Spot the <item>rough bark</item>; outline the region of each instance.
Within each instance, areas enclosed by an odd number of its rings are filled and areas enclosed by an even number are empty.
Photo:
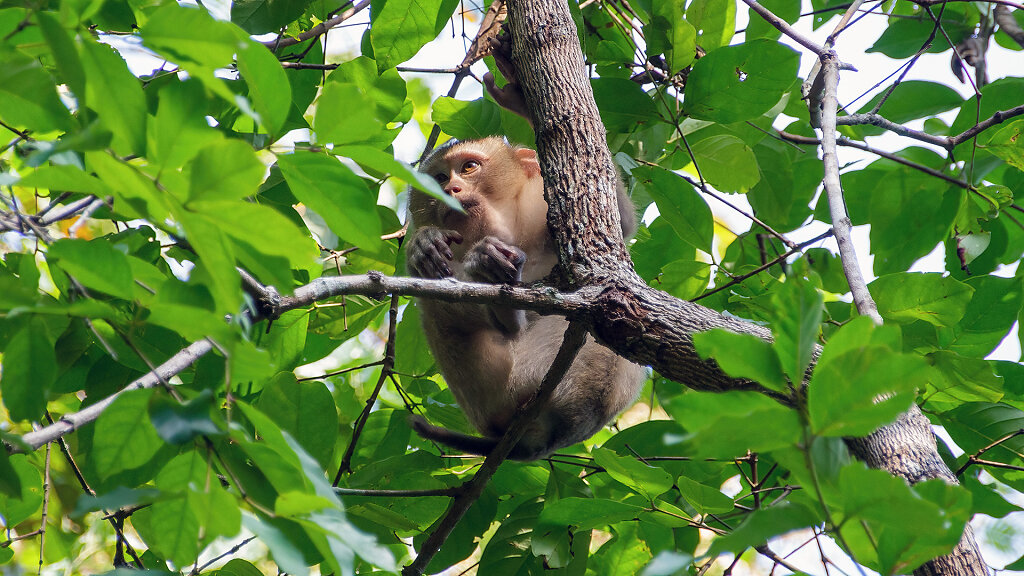
[[[537,135],[537,146],[549,207],[548,222],[559,250],[561,274],[568,287],[601,286],[597,299],[601,312],[590,317],[590,329],[600,341],[631,360],[653,366],[659,373],[697,389],[717,391],[752,385],[726,377],[714,364],[700,360],[692,345],[692,333],[718,327],[768,338],[771,334],[762,327],[730,318],[696,304],[682,301],[647,286],[632,270],[625,246],[619,239],[614,166],[591,89],[574,24],[564,0],[509,0],[509,20],[512,43],[512,54]],[[856,454],[870,464],[913,482],[935,477],[956,481],[937,454],[934,438],[919,412],[911,411],[906,416],[866,438],[853,441]],[[980,575],[987,571],[968,526],[960,545],[951,555],[927,562],[915,574]]]

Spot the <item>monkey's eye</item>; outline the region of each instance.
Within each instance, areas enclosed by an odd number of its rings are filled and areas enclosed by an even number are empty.
[[[461,172],[465,174],[472,173],[480,167],[480,163],[474,160],[470,160],[465,162],[462,167]]]
[[[434,177],[435,181],[442,185],[446,183],[448,180],[448,175],[445,173],[438,173],[434,175]]]

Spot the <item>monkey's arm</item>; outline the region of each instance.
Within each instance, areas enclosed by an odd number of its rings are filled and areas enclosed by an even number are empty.
[[[525,253],[517,247],[507,244],[492,236],[488,236],[469,249],[463,259],[460,266],[455,266],[451,243],[462,243],[462,235],[452,230],[445,230],[432,226],[424,226],[415,231],[407,249],[407,265],[411,275],[423,278],[445,278],[454,276],[462,280],[499,284],[513,284],[521,281],[523,264],[527,261]],[[491,326],[507,336],[516,336],[526,325],[525,313],[521,310],[498,306],[478,306],[433,303],[442,322],[463,326],[476,323],[483,317]]]

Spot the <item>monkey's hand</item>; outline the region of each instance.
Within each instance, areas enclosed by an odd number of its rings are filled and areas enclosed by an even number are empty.
[[[463,260],[464,269],[471,280],[481,282],[501,284],[509,284],[521,281],[523,266],[526,260],[526,253],[517,247],[507,244],[495,237],[489,235],[473,246],[467,253]]]
[[[431,226],[426,226],[417,230],[407,249],[407,263],[409,271],[413,276],[424,278],[443,278],[452,276],[452,271],[449,263],[454,257],[450,247],[453,242],[459,244],[464,240],[459,232],[452,230],[444,230]]]

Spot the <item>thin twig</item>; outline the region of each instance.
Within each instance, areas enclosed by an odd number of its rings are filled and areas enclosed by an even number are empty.
[[[509,428],[473,478],[466,486],[465,491],[453,500],[445,516],[421,545],[416,559],[402,570],[403,576],[421,576],[434,556],[468,509],[479,497],[487,483],[521,438],[529,424],[536,418],[567,371],[584,343],[587,333],[585,327],[576,322],[570,322],[561,345],[552,363],[533,398],[517,412]]]
[[[363,0],[340,14],[321,23],[307,31],[302,33],[295,37],[288,37],[262,42],[262,44],[273,50],[289,47],[325,34],[331,29],[341,24],[370,5],[371,0]]]
[[[389,314],[388,337],[380,375],[373,391],[366,401],[362,412],[355,422],[353,433],[340,464],[332,485],[337,487],[343,474],[351,471],[351,461],[357,444],[371,411],[384,384],[394,368],[395,358],[395,344],[397,337],[398,295],[391,295]]]
[[[911,161],[896,155],[844,137],[838,137],[837,144],[841,146],[855,148],[887,159],[940,179],[948,183],[969,190],[973,188],[967,183],[935,169]],[[779,130],[778,134],[785,141],[800,144],[813,145],[817,146],[821,144],[821,139],[802,136]]]
[[[834,234],[838,245],[844,272],[847,278],[855,304],[860,314],[868,316],[877,324],[882,324],[882,319],[872,298],[861,270],[851,235],[852,223],[849,218],[842,191],[836,145],[836,114],[838,106],[837,87],[839,78],[838,61],[832,54],[822,58],[822,72],[824,83],[823,109],[821,117],[822,153],[824,172],[823,182],[826,195],[828,199]]]
[[[971,464],[982,462],[979,457],[988,451],[1017,436],[1024,435],[1024,428],[1022,428],[1004,435],[1003,436],[980,449],[970,456],[968,458],[967,462],[958,469],[955,474],[958,478]]]
[[[742,282],[749,278],[758,274],[763,271],[780,262],[811,244],[815,243],[833,234],[831,229],[809,240],[799,244],[785,253],[778,256],[755,269],[750,272],[732,279],[727,283],[717,287],[691,300],[695,302],[710,296],[727,288]]]
[[[437,496],[446,497],[456,497],[462,494],[465,489],[465,484],[461,485],[439,489],[407,490],[390,490],[360,489],[335,487],[334,492],[340,495],[355,496],[378,497],[389,497],[396,498]]]

